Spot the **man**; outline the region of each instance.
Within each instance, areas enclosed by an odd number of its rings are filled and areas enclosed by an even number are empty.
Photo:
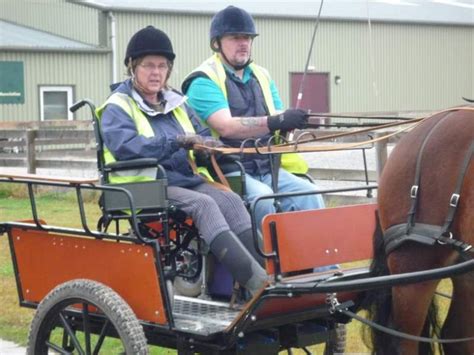
[[[229,6],[215,15],[211,21],[210,34],[210,47],[216,53],[193,71],[183,82],[182,90],[189,98],[189,103],[196,111],[200,117],[220,138],[224,144],[234,147],[254,146],[256,138],[262,144],[266,144],[275,132],[282,135],[291,130],[303,128],[308,121],[304,111],[291,109],[281,112],[283,106],[275,84],[265,69],[253,63],[251,59],[251,52],[253,40],[257,35],[253,18],[244,10],[233,6]],[[250,202],[259,196],[273,193],[270,157],[263,155],[254,154],[245,156],[242,160],[246,173],[246,186],[247,196]],[[305,179],[300,178],[281,168],[278,173],[278,192],[285,192],[315,190],[315,185]],[[324,207],[324,203],[320,195],[308,195],[281,199],[280,204],[282,211],[311,209]],[[273,200],[263,200],[257,204],[255,212],[259,228],[264,215],[275,212]],[[303,160],[298,160],[296,155],[289,155],[293,160],[292,165],[299,164],[299,170],[303,172],[307,167]],[[288,157],[282,156],[282,166],[286,166]],[[224,171],[228,176],[233,174]]]

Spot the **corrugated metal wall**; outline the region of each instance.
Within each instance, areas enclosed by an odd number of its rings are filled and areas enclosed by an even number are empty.
[[[0,18],[19,24],[52,33],[82,42],[98,45],[98,10],[70,3],[63,0],[0,0]]]
[[[172,77],[170,82],[172,86],[179,88],[182,79],[195,67],[211,54],[208,42],[208,30],[209,22],[211,17],[203,16],[178,15],[172,14],[146,14],[142,13],[138,14],[116,13],[117,25],[117,58],[120,78],[124,78],[125,67],[123,62],[128,41],[132,35],[140,29],[148,25],[153,25],[161,29],[167,33],[172,41],[174,50],[176,54],[176,58]]]
[[[461,96],[474,97],[474,27],[385,23],[372,23],[372,34],[370,38],[367,23],[359,22],[322,20],[320,24],[310,64],[319,72],[329,72],[331,81],[330,98],[332,112],[364,112],[438,109],[462,103]],[[0,105],[0,120],[38,120],[38,84],[72,84],[76,87],[75,98],[89,97],[98,104],[106,98],[110,81],[110,56],[106,54],[9,52],[1,51],[0,60],[25,60],[25,74],[26,103],[22,105]],[[171,37],[177,57],[171,82],[174,87],[179,88],[182,80],[189,72],[211,54],[208,36],[211,15],[199,15],[159,13],[137,13],[115,12],[117,31],[117,64],[119,81],[124,78],[123,58],[128,40],[139,29],[150,24],[162,29]],[[289,102],[289,73],[303,71],[314,25],[314,20],[270,18],[256,17],[257,30],[261,35],[255,39],[253,59],[259,64],[268,68],[279,88],[282,99],[287,106]],[[97,19],[102,17],[100,11],[58,0],[27,1],[0,0],[0,6],[13,16],[11,20],[33,27],[47,29],[58,34],[91,43],[97,43],[98,33]],[[334,78],[337,74],[342,80],[341,85],[334,85]]]
[[[0,104],[0,121],[40,121],[39,94],[39,85],[70,85],[74,87],[73,100],[91,97],[97,105],[105,100],[109,92],[108,85],[110,78],[109,71],[103,68],[109,68],[110,59],[107,54],[100,55],[96,54],[40,53],[23,52],[19,53],[14,52],[0,53],[0,61],[13,61],[22,60],[24,64],[24,80],[25,104]],[[76,114],[75,119],[90,119],[90,114],[86,109],[82,109]]]
[[[330,96],[332,112],[353,112],[416,110],[430,110],[456,105],[462,103],[461,96],[474,96],[474,27],[387,23],[372,23],[371,34],[367,23],[342,21],[322,21],[319,26],[310,64],[319,72],[329,72],[331,80]],[[117,18],[118,57],[119,67],[123,73],[123,58],[127,41],[135,31],[151,23],[170,34],[177,54],[175,69],[171,83],[177,87],[188,72],[211,54],[208,43],[208,33],[211,16],[198,15],[150,14],[134,14],[118,13]],[[289,104],[289,73],[304,70],[314,25],[312,20],[263,18],[256,17],[256,25],[260,36],[255,39],[253,57],[257,63],[268,68],[278,86],[284,103]],[[334,78],[337,74],[342,80],[341,85],[334,85]]]

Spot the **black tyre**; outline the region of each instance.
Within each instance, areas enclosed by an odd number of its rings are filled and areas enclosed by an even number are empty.
[[[324,354],[325,355],[344,354],[346,345],[346,325],[341,323],[336,323],[335,326],[333,335],[326,342]]]
[[[179,251],[177,259],[178,268],[179,272],[174,281],[175,294],[191,297],[197,297],[201,292],[201,288],[203,280],[202,268],[203,262],[203,257],[200,253],[198,243],[193,239],[189,244],[186,249]]]
[[[28,339],[27,355],[46,355],[51,351],[60,353],[81,354],[97,354],[107,352],[133,354],[149,354],[147,342],[143,329],[129,305],[112,289],[98,282],[82,279],[78,279],[59,285],[48,294],[39,305],[31,324]]]

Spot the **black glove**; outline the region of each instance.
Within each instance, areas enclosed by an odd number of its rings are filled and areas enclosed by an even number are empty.
[[[194,150],[194,155],[195,161],[197,166],[208,167],[211,165],[210,157],[210,153],[208,151],[199,149],[200,150]]]
[[[199,135],[177,135],[176,138],[177,147],[179,148],[183,148],[188,150],[193,148],[194,144],[198,144],[202,145],[204,141],[203,137]]]
[[[300,129],[304,128],[308,121],[306,112],[300,109],[288,109],[281,113],[267,118],[267,125],[271,132],[278,130],[285,131],[290,131],[294,129]]]

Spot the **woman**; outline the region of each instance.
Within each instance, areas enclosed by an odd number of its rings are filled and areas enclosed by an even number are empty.
[[[129,41],[124,62],[131,77],[119,85],[102,107],[98,109],[105,148],[104,156],[106,163],[116,160],[124,160],[140,158],[156,158],[166,171],[168,179],[168,197],[171,203],[190,215],[199,232],[213,253],[239,283],[253,294],[261,288],[268,276],[257,260],[259,256],[254,247],[250,218],[240,197],[233,192],[221,190],[207,183],[205,179],[194,172],[189,164],[187,150],[195,143],[201,142],[204,137],[210,137],[209,130],[201,126],[194,112],[186,105],[184,96],[168,87],[167,82],[171,73],[175,56],[170,39],[164,32],[149,25],[135,34]]]

